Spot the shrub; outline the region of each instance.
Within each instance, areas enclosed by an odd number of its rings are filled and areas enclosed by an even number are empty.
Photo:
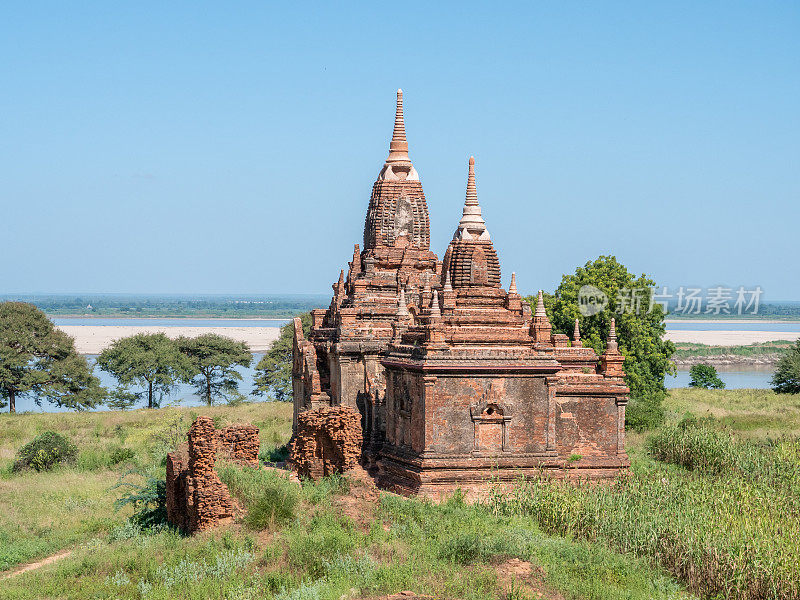
[[[284,462],[288,459],[290,452],[288,444],[278,447],[274,447],[267,450],[262,450],[259,457],[262,462],[269,463],[275,463]]]
[[[665,394],[660,392],[652,392],[649,396],[645,397],[631,399],[626,410],[626,428],[637,432],[641,432],[654,429],[663,423],[665,411],[662,404]]]
[[[124,474],[112,489],[124,487],[130,488],[128,492],[115,501],[115,509],[130,505],[133,509],[133,515],[129,518],[132,523],[142,529],[165,526],[168,524],[166,506],[166,480],[145,476],[145,484],[136,484],[126,480],[129,475],[143,475],[137,471],[129,471]]]
[[[690,370],[690,380],[689,387],[712,389],[725,389],[725,383],[719,377],[715,368],[712,365],[700,363],[693,366]]]
[[[74,463],[77,456],[77,447],[62,435],[51,431],[47,431],[38,436],[19,450],[12,470],[19,471],[26,469],[34,469],[38,471],[50,470],[57,465]]]
[[[293,494],[291,487],[275,485],[266,487],[262,490],[262,494],[248,509],[244,522],[252,529],[259,530],[270,528],[290,522],[295,518],[299,495],[295,489]]]
[[[776,393],[788,393],[795,394],[800,393],[800,340],[798,340],[788,353],[784,356],[779,361],[771,382],[772,388]]]
[[[112,465],[116,465],[125,462],[132,461],[135,455],[134,451],[132,449],[123,447],[117,447],[110,453],[109,458],[109,463]]]

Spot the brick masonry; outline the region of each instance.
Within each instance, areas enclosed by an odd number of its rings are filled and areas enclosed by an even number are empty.
[[[290,448],[290,462],[298,475],[315,479],[336,473],[344,473],[357,465],[361,456],[362,440],[361,416],[355,409],[345,406],[334,406],[305,411],[299,415],[298,423]]]
[[[166,500],[168,521],[174,526],[191,534],[232,520],[234,504],[227,487],[219,478],[214,469],[216,459],[220,456],[241,462],[254,467],[258,466],[259,429],[251,425],[236,425],[217,431],[210,417],[200,416],[193,423],[188,434],[188,444],[167,455],[166,474]]]

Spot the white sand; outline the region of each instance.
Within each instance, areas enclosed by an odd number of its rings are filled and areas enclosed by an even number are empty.
[[[169,338],[176,338],[181,336],[194,337],[208,333],[216,333],[246,343],[252,352],[265,352],[279,336],[280,328],[276,327],[194,327],[172,326],[114,326],[71,325],[57,327],[75,339],[78,352],[82,354],[98,354],[115,340],[139,333],[151,333],[164,332]]]
[[[73,325],[58,327],[75,339],[78,352],[84,354],[97,354],[117,339],[140,333],[164,332],[171,338],[182,336],[193,337],[208,333],[217,333],[247,343],[252,352],[265,352],[278,337],[280,329],[276,327],[193,327],[171,326],[114,326]],[[800,338],[799,332],[744,331],[713,331],[668,331],[665,337],[673,342],[696,343],[711,345],[748,345],[753,343],[780,340],[794,341]]]
[[[780,340],[794,341],[800,338],[800,332],[744,331],[726,331],[718,330],[696,331],[682,331],[667,331],[665,338],[674,342],[687,343],[695,343],[718,346],[734,346]]]

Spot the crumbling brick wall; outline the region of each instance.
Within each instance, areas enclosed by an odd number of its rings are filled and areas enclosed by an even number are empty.
[[[259,452],[260,444],[258,427],[251,425],[233,425],[217,431],[219,444],[218,451],[221,455],[231,459],[243,462],[255,467],[259,465]]]
[[[211,527],[232,518],[234,506],[228,488],[219,478],[213,468],[218,454],[254,466],[258,466],[258,451],[259,445],[258,428],[251,425],[233,426],[217,431],[211,418],[200,416],[193,423],[188,434],[188,444],[167,455],[166,476],[166,500],[168,521],[180,529],[191,533]]]
[[[290,461],[299,475],[316,479],[334,473],[342,473],[355,467],[361,454],[362,442],[361,415],[354,409],[347,406],[335,406],[306,411],[298,415],[297,429],[291,447]]]

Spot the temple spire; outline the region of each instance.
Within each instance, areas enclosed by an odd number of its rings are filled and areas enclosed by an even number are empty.
[[[614,353],[618,352],[618,345],[615,326],[615,319],[611,318],[610,328],[607,340],[607,352]]]
[[[408,310],[404,288],[401,288],[398,303],[398,316],[406,317],[410,314]]]
[[[517,290],[515,272],[512,272],[511,281],[508,291],[509,294],[517,294]]]
[[[573,335],[572,346],[575,347],[581,347],[582,345],[580,334],[579,325],[579,321],[576,317],[575,322]]]
[[[481,214],[481,208],[478,202],[475,180],[475,171],[474,169],[475,161],[474,157],[469,157],[468,178],[465,201],[462,216],[453,239],[471,239],[490,240],[489,232],[486,228],[485,222]]]
[[[445,280],[444,284],[443,291],[447,292],[451,292],[454,290],[453,289],[450,277],[450,273],[449,269],[448,269],[445,274]]]
[[[431,301],[430,310],[430,317],[441,317],[441,312],[439,304],[438,290],[434,289],[433,296]]]
[[[544,303],[542,290],[540,290],[538,294],[538,298],[537,305],[535,311],[534,316],[539,317],[546,317],[546,313]]]
[[[411,163],[408,153],[408,145],[404,123],[403,104],[403,93],[401,89],[397,89],[397,96],[396,113],[392,138],[390,144],[390,150],[389,155],[386,161],[387,164],[397,164],[410,165]]]

